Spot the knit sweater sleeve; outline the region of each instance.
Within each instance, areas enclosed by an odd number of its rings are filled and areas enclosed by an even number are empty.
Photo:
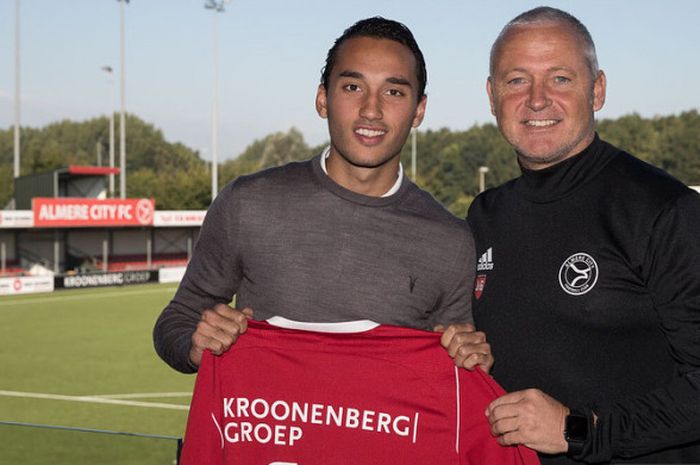
[[[671,447],[692,443],[700,440],[700,239],[700,196],[693,192],[687,192],[669,203],[658,216],[649,238],[645,267],[647,287],[652,296],[658,315],[661,330],[664,334],[671,354],[676,363],[676,373],[667,385],[639,397],[624,400],[603,411],[595,411],[599,418],[583,453],[573,458],[592,463],[609,460],[613,457],[632,457]]]
[[[464,237],[460,249],[455,251],[453,262],[445,269],[450,271],[445,274],[446,280],[446,291],[440,302],[437,310],[432,316],[432,326],[440,324],[445,325],[456,323],[473,323],[472,304],[471,297],[473,290],[475,275],[475,249],[473,236],[470,227],[464,222]]]
[[[190,363],[189,356],[192,336],[200,319],[202,311],[218,303],[229,304],[237,290],[242,278],[242,271],[239,258],[240,243],[238,238],[240,206],[235,182],[225,187],[209,208],[202,226],[190,263],[174,297],[161,313],[153,329],[153,338],[156,351],[163,360],[176,370],[185,373],[193,373],[198,369]]]

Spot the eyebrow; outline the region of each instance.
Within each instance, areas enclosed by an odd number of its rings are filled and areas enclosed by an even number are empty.
[[[526,73],[530,72],[527,69],[518,67],[516,68],[509,69],[502,74],[507,74],[515,72]]]
[[[412,87],[411,82],[407,79],[400,77],[388,77],[385,81],[391,84]],[[360,79],[364,77],[362,73],[355,71],[346,70],[348,71],[343,71],[339,73],[339,77],[346,77]]]
[[[564,66],[561,66],[557,67],[553,67],[548,70],[550,72],[563,72],[561,71],[568,72],[573,74],[577,74],[575,70],[571,68]]]
[[[360,73],[355,71],[344,71],[340,73],[339,74],[340,77],[347,77],[360,79],[364,76]]]
[[[397,85],[401,85],[409,87],[412,87],[410,81],[404,78],[396,77],[391,77],[386,79],[387,82]]]
[[[571,72],[575,74],[575,71],[571,68],[564,66],[555,66],[557,67],[552,67],[547,69],[546,71],[552,73],[550,72],[555,72],[564,71]],[[503,74],[508,74],[514,72],[519,72],[528,74],[532,72],[531,71],[527,69],[518,67],[519,68],[514,68],[507,71]]]

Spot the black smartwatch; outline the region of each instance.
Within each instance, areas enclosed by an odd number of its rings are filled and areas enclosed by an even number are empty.
[[[578,411],[572,410],[565,420],[565,424],[564,435],[565,439],[568,444],[567,456],[574,456],[580,454],[589,435],[589,417]]]

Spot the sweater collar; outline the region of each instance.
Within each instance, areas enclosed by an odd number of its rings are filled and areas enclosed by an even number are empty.
[[[400,189],[404,175],[404,171],[401,163],[399,161],[399,168],[396,182],[394,184],[388,191],[380,197],[388,197],[396,193]],[[320,165],[324,173],[328,176],[328,171],[326,167],[326,160],[329,156],[331,147],[329,146],[320,154]]]
[[[347,189],[333,181],[324,171],[321,165],[321,158],[324,154],[319,154],[311,160],[311,167],[316,178],[323,187],[337,196],[346,200],[354,203],[372,207],[381,207],[393,204],[401,201],[406,193],[413,188],[414,184],[404,175],[400,180],[400,184],[397,192],[387,196],[378,197],[368,196]]]
[[[586,184],[598,174],[612,158],[612,152],[604,149],[608,146],[596,135],[590,145],[581,152],[563,161],[545,169],[537,170],[532,170],[521,167],[522,174],[515,185],[525,199],[537,203],[544,203],[556,201],[568,196]]]

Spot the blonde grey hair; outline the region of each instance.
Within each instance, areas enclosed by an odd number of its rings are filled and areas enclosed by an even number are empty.
[[[550,7],[542,6],[527,11],[517,16],[503,27],[499,35],[492,46],[490,56],[490,75],[493,76],[495,65],[495,61],[500,53],[505,38],[512,29],[518,27],[523,26],[547,24],[562,24],[569,27],[582,41],[584,48],[584,57],[587,63],[593,80],[597,77],[599,70],[595,46],[592,37],[586,27],[574,16],[562,10]]]

